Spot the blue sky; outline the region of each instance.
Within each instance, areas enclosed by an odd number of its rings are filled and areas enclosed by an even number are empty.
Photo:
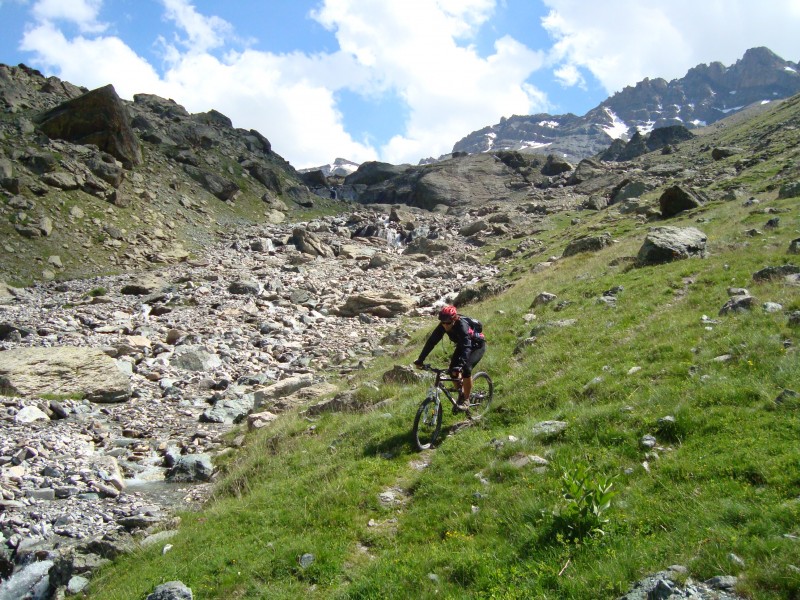
[[[230,117],[236,127],[256,129],[269,138],[275,151],[299,168],[322,165],[339,156],[353,161],[382,160],[396,164],[444,154],[464,135],[514,114],[584,114],[611,94],[646,77],[678,78],[696,64],[718,61],[731,66],[750,47],[767,46],[787,60],[800,61],[800,0],[504,0],[81,0],[0,0],[0,62],[12,65],[22,63],[89,89],[112,83],[121,97],[131,99],[135,93],[151,93],[175,100],[194,113],[214,108]]]

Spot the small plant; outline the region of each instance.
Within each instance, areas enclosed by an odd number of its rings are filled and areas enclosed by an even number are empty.
[[[88,292],[89,297],[94,297],[105,296],[107,293],[107,289],[101,286],[102,287],[98,287],[94,288]]]
[[[557,508],[554,512],[556,531],[570,541],[579,541],[599,535],[606,535],[602,527],[609,520],[603,516],[611,507],[612,499],[618,492],[612,491],[613,483],[613,477],[600,476],[595,480],[586,465],[578,463],[572,467],[564,470],[561,478],[563,489],[563,497],[566,501],[565,505]]]

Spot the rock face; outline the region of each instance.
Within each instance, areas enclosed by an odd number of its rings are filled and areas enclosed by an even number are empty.
[[[129,399],[131,392],[129,380],[117,366],[113,360],[99,349],[64,347],[58,348],[22,348],[0,352],[0,388],[6,389],[12,393],[27,396],[39,396],[43,395],[66,396],[78,395],[97,402],[121,402]]]
[[[410,168],[400,174],[369,186],[359,197],[359,203],[399,203],[430,210],[440,207],[460,207],[480,205],[492,201],[507,201],[515,197],[521,197],[520,191],[531,186],[519,170],[513,169],[493,155],[482,154],[466,157],[460,157],[433,164]],[[346,180],[360,176],[358,171]]]
[[[93,144],[116,158],[129,168],[142,162],[141,149],[129,123],[129,119],[120,99],[112,85],[107,85],[64,103],[38,116],[36,121],[40,129],[51,138],[61,139],[80,144]]]

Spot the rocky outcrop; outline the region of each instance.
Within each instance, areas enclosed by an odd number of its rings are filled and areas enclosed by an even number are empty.
[[[390,204],[399,203],[430,210],[440,207],[449,208],[477,206],[493,201],[506,201],[524,197],[524,193],[531,185],[521,174],[493,155],[483,154],[456,158],[429,165],[409,168],[401,174],[372,185],[359,195],[359,202]]]

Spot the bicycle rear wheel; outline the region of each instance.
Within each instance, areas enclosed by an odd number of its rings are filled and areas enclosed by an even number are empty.
[[[491,379],[486,372],[479,372],[473,375],[473,385],[469,400],[470,412],[473,416],[479,417],[485,414],[489,409],[493,395],[493,384]]]
[[[426,398],[419,407],[415,417],[413,428],[413,438],[417,448],[423,450],[430,448],[437,440],[441,429],[442,421],[442,408],[441,404],[437,402],[435,398]]]

